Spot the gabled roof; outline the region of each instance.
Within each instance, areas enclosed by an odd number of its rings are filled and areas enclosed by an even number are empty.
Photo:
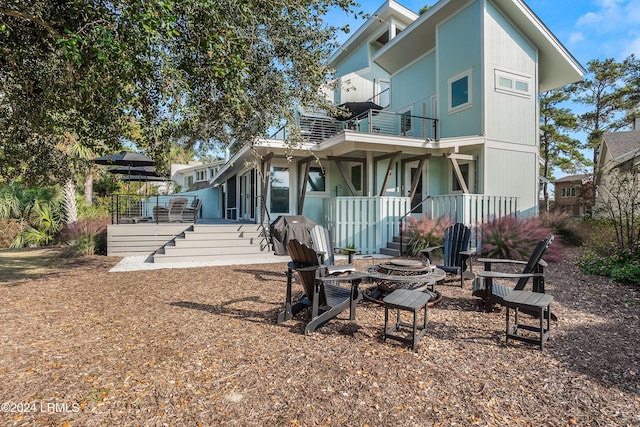
[[[604,133],[602,137],[603,143],[606,144],[613,160],[621,160],[626,155],[639,149],[640,149],[640,130],[632,130],[634,131],[608,132]]]
[[[527,5],[521,0],[492,0],[496,6],[535,46],[539,52],[539,85],[541,91],[551,90],[581,80],[585,70]],[[422,15],[394,39],[377,52],[372,59],[388,72],[392,74],[419,58],[436,46],[436,29],[439,24],[469,3],[469,0],[441,0]]]
[[[420,16],[407,8],[392,0],[387,0],[380,8],[373,13],[363,25],[359,27],[353,35],[329,58],[329,63],[333,65],[338,64],[351,54],[352,51],[380,31],[381,27],[386,26],[385,22],[389,21],[392,17],[398,23],[408,26]]]
[[[584,183],[589,182],[593,179],[591,174],[578,174],[576,175],[572,175],[563,177],[555,180],[555,183],[574,182]]]

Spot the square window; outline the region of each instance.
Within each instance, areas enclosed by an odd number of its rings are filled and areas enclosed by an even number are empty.
[[[468,186],[469,180],[469,163],[462,163],[464,164],[459,164],[460,170],[463,178]],[[462,187],[459,182],[455,170],[452,169],[452,191],[456,192],[458,191],[462,191]]]
[[[310,192],[325,192],[325,170],[320,167],[310,167],[308,176],[307,181],[306,190]]]
[[[455,108],[467,103],[469,99],[468,82],[468,76],[464,77],[451,83],[451,96],[452,98],[451,107]]]
[[[472,70],[470,69],[455,76],[454,76],[448,80],[449,90],[448,94],[449,98],[449,103],[448,108],[450,113],[464,108],[470,106],[472,102],[471,89],[471,76]]]

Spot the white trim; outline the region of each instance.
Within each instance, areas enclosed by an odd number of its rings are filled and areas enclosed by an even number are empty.
[[[532,97],[533,79],[532,77],[501,70],[495,67],[494,72],[494,89],[496,92],[528,98]],[[526,84],[526,90],[518,89],[517,84]]]

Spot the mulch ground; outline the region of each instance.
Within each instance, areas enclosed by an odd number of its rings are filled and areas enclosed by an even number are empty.
[[[429,310],[429,331],[415,352],[398,342],[382,343],[383,308],[367,301],[358,306],[356,322],[348,321],[348,311],[307,337],[302,332],[308,313],[277,326],[275,320],[283,305],[285,293],[285,264],[252,265],[112,273],[107,270],[119,260],[105,257],[85,257],[42,277],[0,284],[0,376],[0,425],[37,426],[238,425],[242,426],[287,425],[334,425],[357,426],[467,425],[640,426],[640,297],[632,287],[581,274],[575,266],[577,251],[572,250],[563,263],[548,266],[546,288],[555,298],[552,308],[559,320],[552,324],[551,339],[543,351],[525,343],[504,341],[505,310],[483,313],[471,293],[469,280],[462,290],[453,283],[438,287],[444,297],[442,303]]]

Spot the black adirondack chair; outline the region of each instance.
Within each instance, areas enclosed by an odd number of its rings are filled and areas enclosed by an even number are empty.
[[[353,272],[356,270],[354,264],[354,256],[358,251],[354,249],[335,248],[329,230],[320,225],[315,225],[310,231],[311,245],[320,257],[322,263],[325,267],[328,274],[338,274],[348,272]],[[336,250],[346,251],[348,255],[348,264],[336,264],[335,259]]]
[[[288,265],[287,276],[287,284],[285,308],[279,315],[277,319],[278,324],[293,318],[296,314],[305,308],[311,306],[312,310],[311,321],[305,326],[304,333],[308,334],[314,331],[319,327],[345,310],[350,308],[350,320],[355,320],[356,310],[356,304],[361,298],[361,294],[358,288],[359,284],[367,275],[355,272],[340,276],[323,276],[321,265],[317,252],[293,238],[286,244],[287,251],[292,260]],[[294,270],[297,274],[304,289],[304,296],[296,302],[292,302],[292,278]],[[338,282],[351,282],[350,288],[340,286]]]
[[[471,231],[468,227],[461,223],[457,223],[450,226],[445,229],[444,240],[443,245],[435,246],[426,248],[418,251],[420,255],[431,263],[431,255],[434,250],[443,248],[443,265],[436,266],[451,275],[460,276],[460,286],[463,287],[465,275],[464,274],[467,269],[472,273],[472,265],[470,259],[477,251],[469,248]]]
[[[484,271],[480,271],[476,273],[477,277],[473,285],[473,295],[481,298],[486,312],[491,312],[495,304],[502,304],[505,296],[509,294],[512,290],[524,290],[530,279],[532,279],[532,288],[533,292],[545,293],[544,269],[548,264],[542,259],[544,254],[555,238],[553,235],[548,238],[538,242],[528,261],[522,261],[503,259],[497,259],[481,258],[477,260],[484,263]],[[493,264],[500,265],[518,264],[525,265],[521,273],[506,273],[491,270]],[[508,286],[500,283],[494,280],[499,278],[508,279],[518,279],[515,287]]]

